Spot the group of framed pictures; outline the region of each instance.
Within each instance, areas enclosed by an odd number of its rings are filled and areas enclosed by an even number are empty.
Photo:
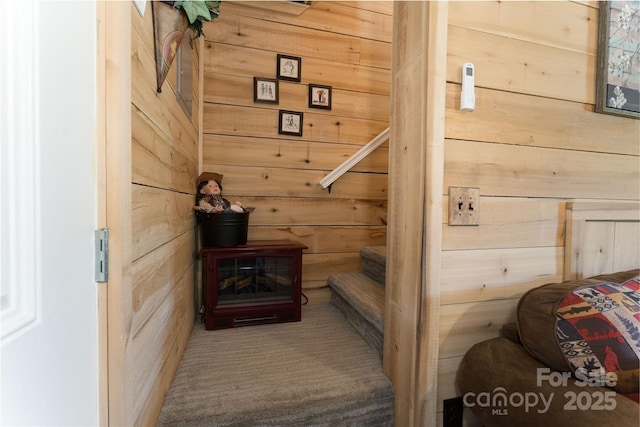
[[[279,104],[279,80],[285,81],[301,82],[301,58],[282,54],[277,54],[277,78],[254,77],[254,103],[262,103]],[[303,113],[301,112],[279,110],[279,122],[278,129],[280,134],[298,136],[302,136],[302,131]],[[332,90],[331,86],[315,84],[308,84],[308,107],[313,108],[331,110]]]

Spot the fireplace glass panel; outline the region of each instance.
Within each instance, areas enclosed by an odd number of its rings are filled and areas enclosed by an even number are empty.
[[[217,287],[218,301],[219,305],[275,301],[288,301],[293,299],[293,257],[265,256],[250,256],[222,259],[218,262]]]

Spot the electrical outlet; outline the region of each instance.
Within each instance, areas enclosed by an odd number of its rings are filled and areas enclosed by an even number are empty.
[[[449,225],[474,226],[479,225],[479,201],[480,197],[479,188],[465,187],[449,187]]]
[[[463,419],[464,401],[462,396],[453,398],[443,400],[443,427],[463,427]]]

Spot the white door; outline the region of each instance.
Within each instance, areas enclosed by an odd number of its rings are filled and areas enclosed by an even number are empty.
[[[92,426],[98,424],[98,329],[97,286],[94,277],[94,233],[96,221],[95,123],[96,109],[96,4],[92,2],[22,0],[0,2],[0,121],[0,232],[1,278],[0,425],[69,426]]]

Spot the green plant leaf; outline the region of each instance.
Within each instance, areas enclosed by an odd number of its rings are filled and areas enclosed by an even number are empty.
[[[187,15],[190,23],[194,22],[200,17],[209,22],[212,18],[206,1],[202,0],[184,0],[181,5]]]
[[[174,8],[183,10],[187,16],[189,23],[189,28],[196,34],[196,38],[203,35],[203,21],[211,21],[219,16],[219,10],[221,1],[203,0],[177,0],[172,2]]]

